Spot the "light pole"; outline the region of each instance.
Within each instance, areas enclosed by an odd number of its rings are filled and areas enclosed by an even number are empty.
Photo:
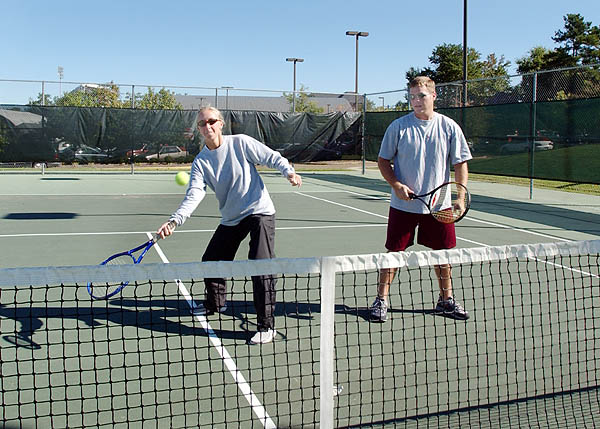
[[[231,86],[223,86],[220,88],[225,89],[226,89],[226,106],[225,110],[229,111],[228,104],[228,95],[229,89],[233,89],[233,87]]]
[[[63,96],[62,95],[62,80],[64,73],[64,69],[62,66],[58,66],[59,85],[59,97]]]
[[[464,0],[463,5],[463,107],[465,107],[467,102],[467,81],[468,77],[467,66],[468,57],[467,34],[467,0]]]
[[[292,112],[295,113],[295,104],[296,84],[296,63],[298,62],[302,62],[305,60],[302,58],[286,58],[287,63],[288,62],[293,62],[293,89],[292,108]]]
[[[381,96],[377,98],[381,99],[382,105],[382,110],[385,110],[384,102],[384,98],[385,97]]]
[[[355,112],[358,108],[358,41],[359,37],[366,37],[370,34],[368,32],[346,31],[345,35],[351,36],[355,36],[356,43],[355,44]]]

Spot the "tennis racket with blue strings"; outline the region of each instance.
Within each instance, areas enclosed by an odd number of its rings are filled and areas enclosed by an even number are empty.
[[[160,235],[154,235],[152,239],[141,245],[127,251],[116,253],[99,264],[101,265],[116,265],[139,264],[154,244],[160,240]],[[129,281],[96,283],[88,282],[87,289],[92,299],[98,300],[107,299],[117,294],[122,291],[124,287],[128,285]],[[172,230],[176,225],[174,221],[170,221],[169,226]]]

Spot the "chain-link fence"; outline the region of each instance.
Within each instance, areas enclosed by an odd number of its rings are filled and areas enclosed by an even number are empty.
[[[44,81],[0,79],[0,104],[9,105],[36,105],[41,106],[127,108],[140,109],[157,108],[150,105],[158,100],[162,94],[167,94],[178,108],[185,110],[196,110],[203,106],[212,106],[224,111],[248,111],[289,113],[302,112],[321,114],[329,114],[339,112],[362,112],[362,96],[352,93],[319,93],[307,91],[289,91],[258,89],[245,89],[226,86],[218,88],[190,86],[146,85],[110,83],[93,83],[58,81]]]
[[[469,143],[474,159],[468,163],[470,171],[479,173],[600,184],[600,66],[596,65],[513,76],[469,81],[464,86],[461,82],[436,85],[436,110],[456,120],[461,126]],[[406,90],[365,95],[365,103],[368,107],[364,122],[365,159],[376,160],[385,130],[393,120],[410,112]],[[388,106],[385,99],[394,104]]]
[[[191,162],[204,145],[196,126],[197,110],[156,110],[46,106],[22,106],[0,105],[0,166],[7,165],[65,163],[70,164],[105,163],[116,164],[140,162]],[[361,156],[356,150],[359,146],[361,114],[352,112],[315,115],[307,113],[279,113],[223,110],[225,134],[246,134],[256,138],[294,162],[302,162],[337,159]]]
[[[436,84],[437,95],[436,104],[437,109],[444,108],[468,107],[516,103],[530,103],[534,101],[557,101],[600,97],[600,65],[583,66],[531,73],[520,75],[505,76],[490,78],[469,80],[465,83],[461,81],[446,83]],[[408,88],[397,90],[366,94],[367,112],[394,111],[410,110],[408,99]]]
[[[600,65],[588,66],[527,74],[440,84],[436,88],[438,96],[436,102],[437,110],[453,118],[462,126],[474,156],[469,168],[475,172],[591,183],[600,183],[599,155],[600,135]],[[60,81],[20,81],[0,79],[0,109],[0,154],[6,159],[10,152],[10,161],[41,159],[56,155],[62,137],[74,135],[70,140],[82,145],[104,151],[118,146],[121,150],[120,160],[129,157],[145,145],[159,152],[167,132],[157,137],[155,127],[137,128],[147,120],[135,120],[126,137],[115,137],[120,145],[110,145],[111,123],[90,125],[85,119],[93,113],[105,118],[148,117],[146,113],[139,112],[147,94],[156,88],[148,85],[102,84],[88,84]],[[363,122],[343,130],[343,148],[330,151],[333,157],[363,155],[363,159],[376,160],[384,132],[394,119],[410,112],[407,89],[362,95],[240,89],[231,87],[211,88],[174,86],[159,86],[174,96],[184,115],[192,115],[201,106],[212,105],[236,117],[244,113],[268,112],[272,115],[310,115],[308,122],[318,120],[328,124],[330,115],[364,113]],[[80,95],[90,91],[102,95],[105,108],[93,107],[58,109],[57,100],[67,94]],[[182,126],[177,115],[163,114],[175,128],[176,140],[172,146],[184,147],[187,153],[195,153],[187,147],[193,120],[186,120]],[[260,121],[244,121],[251,128],[236,127],[236,132],[245,132],[252,135]],[[57,113],[74,115],[72,121],[49,121]],[[280,122],[280,128],[296,121],[305,122],[307,117],[298,119],[291,116]],[[294,146],[296,153],[304,153],[297,140],[277,143]],[[41,157],[34,155],[37,145],[50,151]],[[65,130],[51,128],[56,123],[65,123]],[[42,114],[36,111],[41,107],[55,108]],[[68,128],[69,123],[80,128],[74,131]],[[317,158],[327,155],[320,149]],[[323,149],[326,145],[322,142],[315,147]],[[274,128],[270,135],[281,135]],[[54,140],[48,142],[49,130]],[[27,127],[45,130],[30,131]],[[23,93],[28,97],[24,102]]]

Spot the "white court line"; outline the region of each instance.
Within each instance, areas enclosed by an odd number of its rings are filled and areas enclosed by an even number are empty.
[[[469,221],[477,222],[497,227],[501,228],[508,229],[520,232],[552,239],[561,241],[570,242],[574,240],[565,239],[551,235],[540,233],[534,231],[530,231],[523,229],[504,225],[493,222],[476,219],[469,217],[464,218],[471,220]]]
[[[11,234],[0,234],[0,238],[36,237],[67,236],[86,236],[119,235],[136,235],[145,234],[146,231],[125,231],[121,232],[84,232],[44,233],[33,233]],[[276,227],[276,230],[297,230],[318,229],[343,228],[379,227],[386,226],[386,224],[350,224],[346,225],[334,225],[312,226],[286,227]],[[195,230],[185,230],[177,231],[178,234],[193,233],[213,233],[215,229],[197,229]]]
[[[234,380],[252,408],[257,417],[266,429],[276,429],[276,426],[264,407],[260,402],[252,390],[242,373],[237,368],[236,364],[227,350],[208,322],[207,318],[203,315],[195,315],[196,318],[208,335],[211,342],[219,354]],[[196,307],[192,297],[185,285],[178,279],[174,279],[178,286],[179,290],[186,300],[191,310]],[[169,261],[157,242],[154,246],[162,261],[167,264]],[[152,234],[147,232],[148,237],[152,239]]]
[[[477,222],[501,228],[529,234],[561,241],[569,242],[574,240],[566,239],[550,235],[527,230],[520,228],[509,226],[487,221],[467,217],[464,219],[469,219],[470,221]],[[387,219],[389,217],[375,213],[360,209],[333,201],[317,197],[296,191],[297,194],[332,204],[340,206],[363,213],[372,215],[378,217]],[[389,201],[389,198],[381,197],[376,197],[350,191],[342,191],[344,192],[383,201]],[[457,239],[474,244],[482,246],[491,246],[488,244],[483,243],[456,236]]]
[[[294,192],[300,195],[322,201],[331,204],[336,205],[353,210],[388,220],[388,216],[382,215],[364,210],[351,206],[343,204],[333,201],[322,198],[317,197],[300,192],[296,191]],[[482,246],[487,246],[486,244],[477,242],[472,240],[465,239],[457,237],[463,241]],[[346,191],[346,192],[358,195],[366,196],[366,195],[354,192]],[[376,199],[380,199],[382,198],[373,197]]]
[[[87,193],[70,193],[66,194],[62,193],[51,194],[47,193],[43,193],[37,194],[38,193],[18,194],[0,194],[0,197],[67,197],[103,197],[126,196],[156,196],[163,195],[170,196],[172,195],[177,196],[181,196],[181,193],[155,193],[150,192],[146,193],[113,193],[107,194],[103,193],[99,194]]]
[[[486,224],[502,228],[530,234],[567,242],[574,241],[549,235],[526,230],[499,224],[492,222],[475,219],[468,217],[469,220]],[[332,204],[340,206],[363,213],[369,214],[378,217],[383,217],[387,219],[387,216],[384,216],[333,201],[322,198],[316,197],[296,191],[297,194]],[[539,262],[543,262],[555,266],[560,267],[565,269],[594,277],[599,277],[591,273],[578,270],[571,267],[540,260],[536,258],[529,258]],[[491,245],[463,238],[457,236],[457,239],[484,247],[491,247]],[[349,191],[343,191],[348,193],[368,197],[370,196],[358,193]],[[371,198],[384,200],[384,198],[372,197]]]
[[[388,219],[388,217],[387,216],[378,214],[364,210],[356,208],[357,207],[350,206],[329,200],[322,198],[317,197],[297,191],[294,191],[295,194],[301,195],[306,197],[311,198],[331,204],[339,206],[370,215],[386,219]]]

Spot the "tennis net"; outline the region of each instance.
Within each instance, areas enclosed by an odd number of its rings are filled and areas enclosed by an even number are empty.
[[[226,262],[0,269],[0,420],[8,427],[291,427],[526,427],[591,426],[600,408],[600,240],[351,256]],[[271,274],[277,276],[276,341],[262,345],[247,344],[256,329],[251,276]],[[472,316],[467,322],[451,319],[433,311],[439,293],[433,265],[452,263],[454,292]],[[227,311],[206,317],[189,312],[204,297],[204,277],[228,278]],[[399,267],[390,295],[390,319],[385,323],[369,323],[369,307],[376,295],[379,269]],[[119,295],[107,301],[90,301],[86,282],[119,281],[126,279],[131,282]]]

